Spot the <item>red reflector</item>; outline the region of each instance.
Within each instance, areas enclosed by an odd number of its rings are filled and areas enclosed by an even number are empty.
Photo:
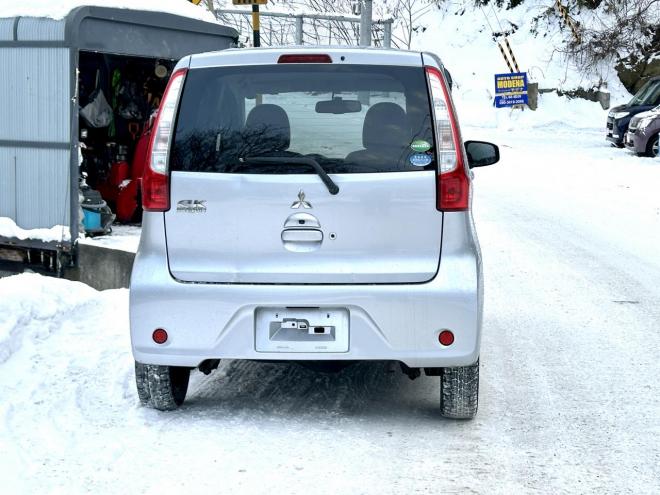
[[[453,333],[449,330],[444,330],[442,331],[441,331],[438,337],[439,341],[443,346],[447,346],[451,345],[454,341],[454,337]]]
[[[332,63],[332,60],[330,56],[326,54],[302,54],[298,55],[291,54],[287,55],[281,55],[278,60],[278,63]]]
[[[153,331],[152,337],[155,343],[160,344],[162,344],[166,342],[168,338],[168,334],[167,334],[166,330],[162,329],[163,328],[159,328]]]

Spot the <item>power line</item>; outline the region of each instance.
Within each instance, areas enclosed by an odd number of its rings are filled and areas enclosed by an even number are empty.
[[[504,30],[497,15],[496,11],[494,8],[492,3],[490,4],[489,4],[494,15],[500,28],[500,30],[503,34]]]
[[[495,33],[493,28],[489,21],[488,17],[484,11],[482,6],[479,6],[481,11],[484,16],[493,36],[494,37],[495,37]]]

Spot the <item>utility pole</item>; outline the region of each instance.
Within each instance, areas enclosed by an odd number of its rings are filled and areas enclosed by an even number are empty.
[[[371,46],[372,17],[372,0],[362,0],[362,4],[360,26],[360,46]]]
[[[252,13],[253,35],[253,47],[260,47],[260,22],[259,5],[253,2],[252,7]]]
[[[234,5],[252,5],[252,16],[253,38],[253,47],[260,47],[260,17],[259,4],[266,5],[268,0],[231,0]]]

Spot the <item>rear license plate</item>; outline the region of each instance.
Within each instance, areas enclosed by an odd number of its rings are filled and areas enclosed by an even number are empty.
[[[267,307],[260,307],[255,310],[255,347],[257,352],[347,352],[349,348],[349,311],[345,308]]]

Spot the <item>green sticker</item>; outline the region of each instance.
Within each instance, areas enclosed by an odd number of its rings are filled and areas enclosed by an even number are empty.
[[[410,144],[411,149],[417,152],[424,152],[428,151],[431,147],[431,144],[424,140],[415,140]]]

